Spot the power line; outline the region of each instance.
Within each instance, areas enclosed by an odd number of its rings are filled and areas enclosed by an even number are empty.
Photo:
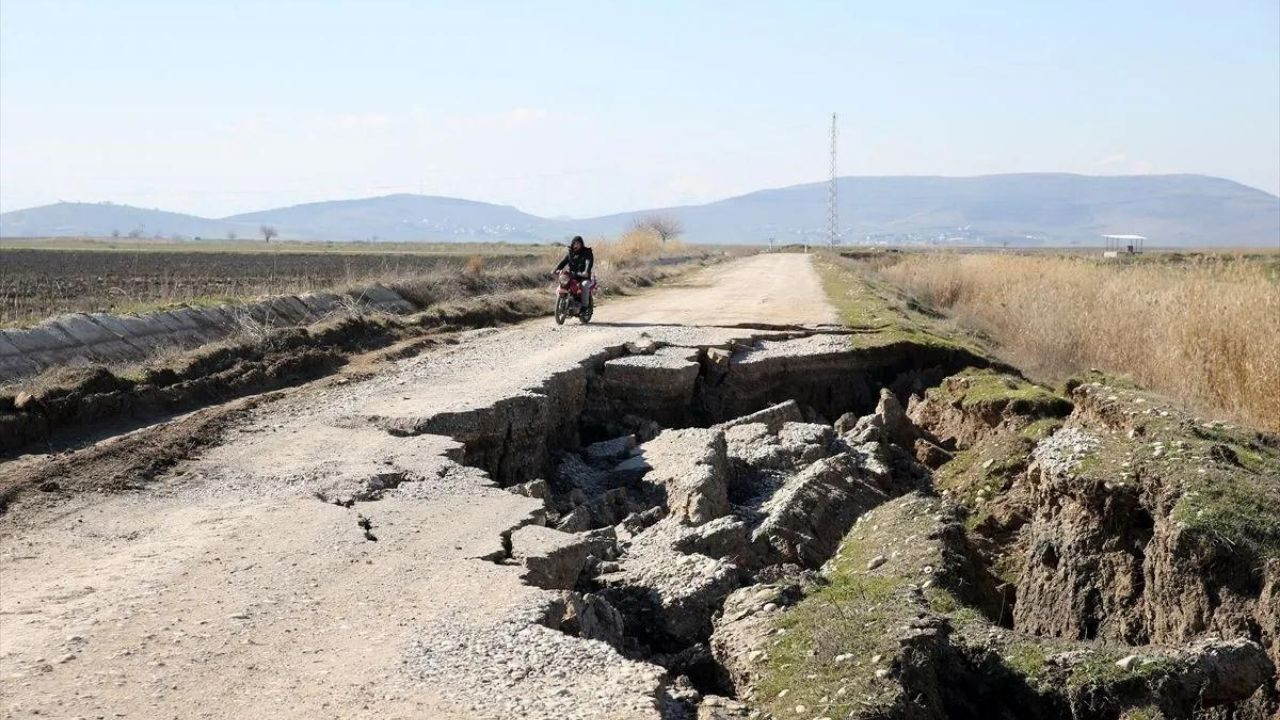
[[[835,247],[840,242],[838,223],[837,192],[837,114],[833,112],[832,117],[830,135],[830,175],[828,197],[828,241],[830,246]]]

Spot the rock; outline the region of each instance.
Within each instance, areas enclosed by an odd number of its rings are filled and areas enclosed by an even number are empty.
[[[881,389],[875,415],[882,419],[880,424],[888,441],[905,448],[910,448],[919,434],[895,395],[887,389]]]
[[[750,708],[745,704],[739,701],[714,695],[706,695],[699,706],[695,720],[745,720],[752,717]]]
[[[868,561],[866,568],[869,571],[876,569],[883,565],[888,559],[882,555],[877,555]]]
[[[778,432],[778,441],[796,460],[797,464],[808,464],[831,454],[830,448],[835,437],[834,432],[830,425],[810,423],[786,422]]]
[[[582,452],[583,457],[591,464],[599,467],[619,461],[631,455],[637,447],[637,441],[635,435],[626,435],[614,439],[593,443],[585,447]]]
[[[634,341],[625,342],[624,346],[628,353],[634,355],[651,355],[657,350],[658,346],[656,342],[650,338],[645,337]]]
[[[569,606],[569,614],[561,628],[566,631],[585,639],[602,641],[616,647],[621,647],[624,637],[624,620],[621,614],[603,598],[598,595],[589,593],[580,595],[573,592]]]
[[[527,482],[515,485],[509,488],[510,491],[518,495],[539,499],[546,499],[549,494],[549,488],[545,479],[536,479]]]
[[[834,553],[840,541],[859,515],[887,499],[887,494],[866,481],[864,471],[848,452],[816,461],[786,483],[760,508],[765,517],[752,533],[752,542],[763,563],[792,562],[809,567],[818,567]]]
[[[746,523],[735,517],[725,516],[692,528],[681,527],[682,534],[673,541],[672,545],[677,551],[688,554],[695,553],[714,558],[727,558],[740,566],[754,565],[749,540],[749,533]]]
[[[630,483],[638,480],[651,470],[651,466],[643,455],[637,455],[620,462],[610,472],[619,483]]]
[[[569,589],[573,588],[584,568],[593,547],[594,538],[568,533],[537,525],[528,525],[519,528],[511,533],[512,558],[522,562],[526,568],[522,578],[526,583],[546,589]]]
[[[711,620],[725,597],[737,587],[741,573],[738,567],[729,561],[695,554],[683,554],[665,544],[654,533],[645,538],[637,537],[620,563],[619,572],[602,574],[595,578],[601,596],[622,613],[637,634],[650,636],[660,643],[684,648],[705,639],[712,631]]]
[[[1181,651],[1179,660],[1182,671],[1180,684],[1186,693],[1187,708],[1237,702],[1250,697],[1257,689],[1275,678],[1275,668],[1264,650],[1255,642],[1241,638],[1227,640],[1210,639],[1194,642]]]
[[[1122,669],[1127,671],[1131,669],[1139,662],[1140,658],[1138,655],[1131,654],[1115,662],[1115,664]]]
[[[834,424],[834,429],[837,434],[842,435],[852,431],[859,419],[855,413],[850,412],[846,412],[839,417]]]
[[[878,443],[884,441],[883,417],[873,414],[859,417],[850,429],[842,433],[842,437],[850,444],[855,445],[870,443]]]
[[[562,458],[556,469],[556,476],[558,480],[556,487],[562,492],[570,492],[577,490],[588,496],[593,496],[601,494],[616,485],[616,479],[611,473],[599,469],[589,464],[581,457],[576,454],[566,453]],[[575,504],[581,504],[584,499]]]
[[[845,449],[843,441],[838,442],[830,426],[787,421],[774,432],[762,423],[750,423],[733,426],[725,431],[727,450],[734,471],[732,479],[732,493],[735,498],[755,497],[760,489],[752,485],[770,473],[786,475],[797,471],[806,465]]]
[[[728,464],[723,430],[691,428],[678,430],[668,430],[641,447],[643,458],[652,468],[644,477],[644,481],[662,487],[666,493],[666,502],[669,515],[685,523],[694,525],[704,523],[728,513]]]
[[[954,454],[924,438],[916,438],[914,445],[914,452],[916,460],[920,463],[934,470],[954,458]]]
[[[631,510],[625,491],[619,488],[615,488],[585,502],[563,516],[556,526],[561,532],[577,533],[617,524],[629,515]]]
[[[662,426],[652,419],[632,414],[624,414],[622,418],[622,424],[632,432],[641,443],[651,440],[657,437],[663,430]]]
[[[715,428],[724,430],[741,425],[756,423],[763,424],[770,433],[778,433],[786,422],[805,422],[804,414],[799,404],[794,400],[788,400],[758,411],[718,424]]]

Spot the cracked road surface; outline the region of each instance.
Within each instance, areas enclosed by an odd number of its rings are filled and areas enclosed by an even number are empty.
[[[574,638],[538,624],[551,593],[521,583],[519,569],[484,559],[503,555],[502,533],[539,519],[541,502],[500,489],[483,471],[462,464],[465,428],[525,403],[554,422],[559,388],[580,381],[583,363],[644,333],[661,343],[704,347],[766,334],[727,326],[740,323],[815,324],[836,322],[808,255],[780,254],[744,258],[698,272],[679,285],[601,304],[594,324],[556,326],[548,320],[465,334],[462,342],[390,364],[370,379],[298,389],[251,411],[200,457],[181,462],[140,490],[110,495],[79,494],[52,506],[25,508],[20,501],[0,519],[0,717],[401,718],[659,718],[661,669],[625,659],[605,643]],[[530,458],[503,458],[516,470]]]

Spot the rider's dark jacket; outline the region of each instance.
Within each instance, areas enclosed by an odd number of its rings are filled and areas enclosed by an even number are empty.
[[[589,277],[594,264],[594,258],[591,248],[583,246],[581,250],[576,253],[571,249],[556,267],[556,271],[563,269],[567,266],[570,271],[576,275],[583,277]]]

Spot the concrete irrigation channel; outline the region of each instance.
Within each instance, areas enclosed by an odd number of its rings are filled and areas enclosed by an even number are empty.
[[[1220,559],[1202,558],[1200,619],[1181,618],[1120,580],[1133,576],[1134,544],[1167,549],[1155,586],[1189,604],[1198,592],[1169,566],[1188,557],[1178,532],[1134,489],[1071,486],[1075,457],[1106,441],[1099,423],[1122,423],[1107,391],[1083,385],[1072,398],[1032,402],[1020,381],[965,348],[897,339],[868,344],[838,323],[806,255],[765,255],[706,270],[681,286],[602,305],[592,326],[532,324],[464,333],[459,343],[396,361],[368,378],[298,389],[244,410],[204,450],[121,492],[22,498],[3,515],[0,657],[6,717],[747,718],[781,714],[788,717],[1117,717],[1134,709],[1258,718],[1274,709],[1278,568],[1268,561],[1245,583],[1222,579]],[[990,516],[974,523],[967,475],[942,472],[965,453],[1011,435],[1028,437],[1028,461],[1009,473],[1032,485],[1023,495],[1000,487]],[[779,665],[826,594],[874,579],[838,617],[876,609],[837,653],[817,641]],[[1099,683],[1072,684],[1104,639],[1127,650]],[[1019,399],[992,406],[953,399],[993,378]],[[1035,567],[1011,574],[1004,565],[1023,529],[1034,541]],[[1002,661],[1029,645],[1045,654],[1031,671]],[[1119,525],[1125,511],[1133,517],[1118,544],[1089,524]],[[844,669],[835,674],[787,675],[807,662]]]

